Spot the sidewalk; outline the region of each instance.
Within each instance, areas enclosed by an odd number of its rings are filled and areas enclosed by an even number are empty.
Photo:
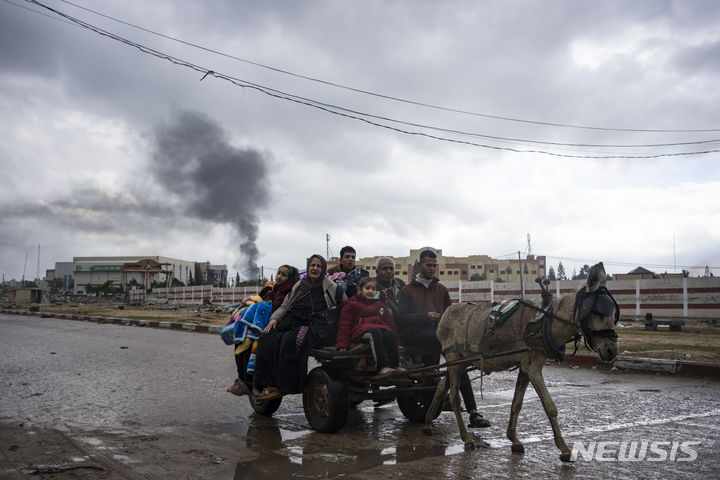
[[[720,378],[720,364],[716,364],[673,360],[618,356],[614,362],[604,362],[595,355],[584,354],[568,355],[564,358],[567,363],[590,365],[610,365],[619,369],[705,377]],[[115,324],[119,325],[182,330],[190,332],[197,332],[218,334],[223,327],[215,325],[200,325],[192,323],[187,323],[141,320],[134,320],[116,317],[91,316],[10,309],[0,309],[0,313],[7,314],[86,321],[102,324]]]

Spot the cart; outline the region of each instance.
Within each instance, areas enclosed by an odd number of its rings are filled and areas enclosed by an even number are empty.
[[[424,422],[427,411],[432,402],[439,378],[446,374],[439,365],[424,366],[384,375],[379,375],[368,343],[355,343],[348,351],[340,352],[333,348],[315,348],[310,351],[310,356],[314,358],[319,365],[308,372],[304,383],[303,398],[304,413],[311,427],[318,432],[327,433],[334,433],[343,428],[346,422],[350,408],[368,400],[380,403],[387,403],[396,400],[402,413],[410,422]],[[250,396],[250,404],[256,413],[270,417],[281,405],[282,397],[260,402],[256,401]],[[434,418],[441,412],[439,408]],[[411,356],[416,352],[408,351]]]

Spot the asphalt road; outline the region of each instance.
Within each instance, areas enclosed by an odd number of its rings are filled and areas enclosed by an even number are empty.
[[[319,434],[310,429],[304,416],[300,396],[288,396],[272,419],[255,415],[245,400],[224,392],[235,376],[231,350],[215,335],[54,319],[0,315],[0,478],[327,478],[481,478],[720,478],[720,461],[715,451],[720,443],[720,381],[551,365],[545,368],[546,380],[559,410],[559,419],[568,445],[578,442],[587,453],[571,464],[560,462],[547,419],[534,392],[529,388],[517,430],[527,449],[524,455],[511,454],[505,430],[516,377],[512,371],[484,377],[482,401],[479,380],[473,382],[481,410],[494,426],[476,432],[490,447],[465,453],[452,413],[443,413],[435,423],[435,435],[423,437],[420,425],[408,423],[394,404],[376,409],[367,401],[352,411],[346,427],[336,434]],[[617,460],[634,446],[642,460],[631,462]]]

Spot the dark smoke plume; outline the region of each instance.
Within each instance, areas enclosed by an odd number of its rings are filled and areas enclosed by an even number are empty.
[[[249,278],[257,278],[260,272],[257,263],[259,253],[256,243],[258,232],[258,211],[268,200],[267,170],[264,155],[257,150],[235,148],[228,141],[227,136],[220,126],[207,116],[199,112],[180,111],[171,123],[157,127],[154,131],[151,170],[156,180],[167,190],[179,196],[187,208],[186,213],[190,216],[206,221],[231,224],[238,235],[239,247],[246,264],[244,274]]]

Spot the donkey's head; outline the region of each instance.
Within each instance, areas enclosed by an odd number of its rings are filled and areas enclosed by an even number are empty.
[[[606,282],[606,274],[603,264],[599,262],[590,269],[586,285],[576,294],[574,312],[574,321],[582,330],[586,345],[592,350],[597,350],[601,359],[605,361],[611,361],[617,356],[618,350],[617,336],[614,327],[619,318],[619,306],[605,286]]]

